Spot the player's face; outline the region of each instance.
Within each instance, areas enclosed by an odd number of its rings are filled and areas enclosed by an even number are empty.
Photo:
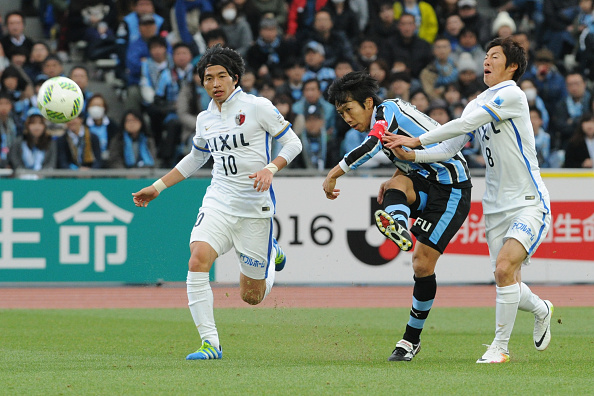
[[[371,120],[374,108],[372,99],[368,98],[363,107],[358,101],[350,100],[336,107],[337,111],[348,125],[352,128],[360,132],[367,132],[370,128]]]
[[[222,66],[218,65],[214,65],[206,68],[203,80],[203,85],[210,97],[215,100],[220,109],[223,102],[225,102],[227,99],[235,89],[235,85],[236,79],[229,75],[228,71]]]
[[[506,67],[506,57],[501,46],[494,46],[487,53],[483,64],[484,68],[484,81],[487,86],[491,87],[503,81],[512,79],[514,73],[517,68],[516,63]]]

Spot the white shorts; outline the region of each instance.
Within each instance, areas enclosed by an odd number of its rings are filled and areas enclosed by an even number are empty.
[[[496,268],[496,260],[500,251],[507,239],[512,238],[521,243],[527,252],[527,256],[523,263],[524,265],[528,265],[531,257],[545,238],[550,226],[551,217],[550,213],[546,213],[537,207],[528,206],[519,209],[513,212],[490,214],[485,215],[485,226],[486,236],[490,254],[490,258],[493,270]]]
[[[200,241],[208,243],[216,252],[219,257],[234,247],[241,273],[250,278],[259,280],[267,278],[269,268],[274,272],[274,265],[270,266],[273,241],[272,230],[272,218],[247,218],[230,215],[211,208],[200,208],[196,222],[191,232],[190,243]]]

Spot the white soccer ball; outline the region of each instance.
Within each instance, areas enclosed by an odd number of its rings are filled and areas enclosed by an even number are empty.
[[[56,77],[48,79],[40,88],[37,99],[37,103],[41,113],[45,118],[54,123],[62,123],[67,122],[77,117],[83,108],[84,100],[83,94],[79,86],[71,79],[64,77]]]

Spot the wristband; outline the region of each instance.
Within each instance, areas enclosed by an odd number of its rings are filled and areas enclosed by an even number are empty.
[[[266,169],[267,169],[272,172],[273,175],[278,172],[279,169],[278,168],[274,163],[269,163],[263,168]]]
[[[159,179],[152,184],[159,193],[160,193],[167,188],[167,185],[161,180],[163,179]]]

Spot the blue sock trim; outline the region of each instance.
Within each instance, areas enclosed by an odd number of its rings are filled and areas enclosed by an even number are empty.
[[[432,307],[432,306],[434,299],[433,299],[426,301],[418,301],[413,295],[413,299],[412,306],[413,308],[419,311],[429,311]]]
[[[418,329],[423,329],[425,321],[425,319],[418,319],[411,316],[409,318],[408,325],[411,327]]]

